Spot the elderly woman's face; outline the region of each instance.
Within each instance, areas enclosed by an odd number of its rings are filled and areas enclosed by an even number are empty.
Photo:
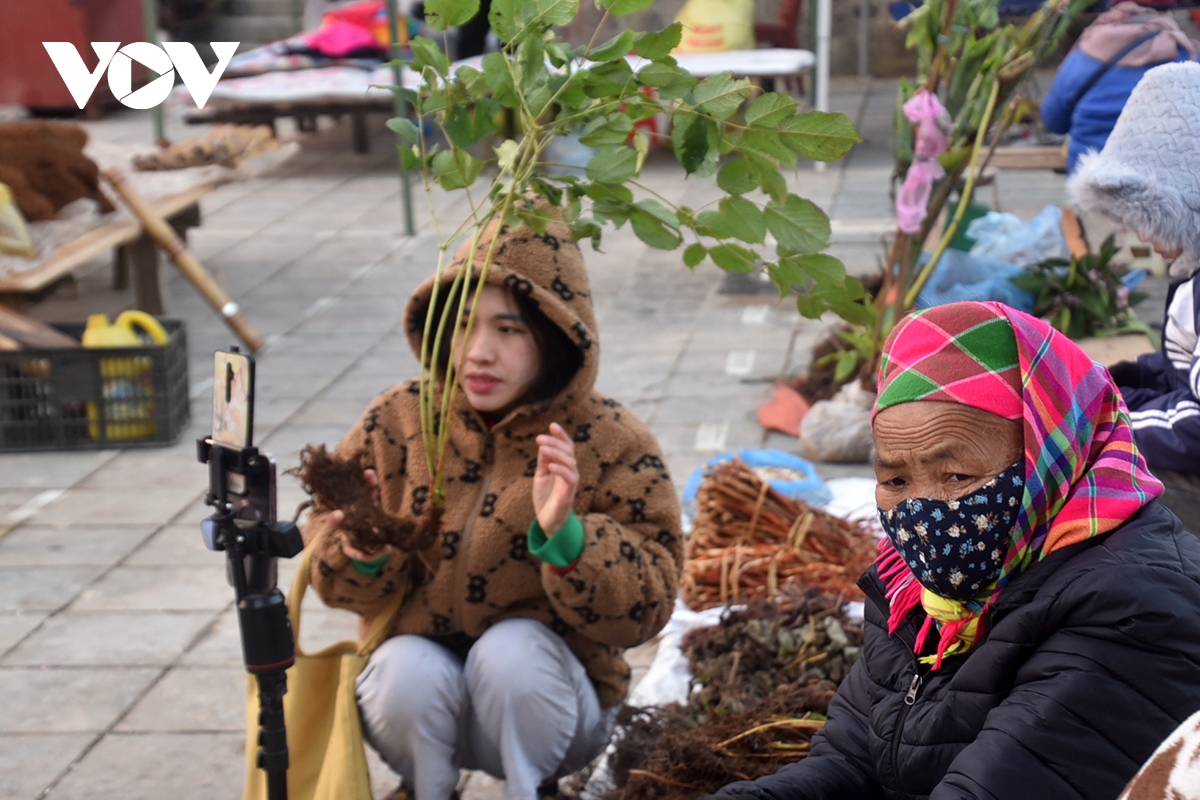
[[[977,489],[1023,457],[1022,421],[1006,419],[990,412],[954,403],[917,401],[888,407],[876,415],[873,428],[876,456],[874,465],[877,478],[876,499],[880,509],[886,511],[908,498],[927,498],[946,501],[957,499]]]

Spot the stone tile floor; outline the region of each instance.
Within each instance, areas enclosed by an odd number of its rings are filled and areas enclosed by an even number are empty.
[[[187,322],[193,422],[175,445],[163,448],[0,455],[0,734],[0,798],[16,800],[90,798],[212,800],[238,797],[243,775],[243,674],[237,626],[221,555],[204,550],[199,533],[207,471],[195,461],[194,440],[207,431],[212,352],[235,339],[183,278],[164,265],[170,314]],[[416,364],[397,321],[408,294],[433,268],[437,247],[428,222],[431,206],[442,221],[459,221],[467,210],[459,196],[414,194],[418,236],[403,236],[394,155],[380,119],[373,121],[374,150],[364,157],[350,152],[348,125],[324,124],[318,133],[302,135],[303,152],[276,175],[220,188],[202,201],[204,224],[190,234],[191,249],[224,283],[269,343],[259,359],[256,441],[286,469],[304,443],[335,443],[375,394],[415,371]],[[648,250],[627,229],[606,234],[603,253],[587,252],[605,353],[598,386],[641,414],[659,436],[679,485],[715,451],[750,446],[795,447],[790,437],[763,434],[753,415],[772,378],[807,366],[811,345],[828,323],[808,321],[769,294],[724,295],[721,276],[711,264],[690,273],[674,254]],[[788,179],[795,190],[828,208],[834,221],[833,251],[857,274],[876,269],[881,238],[892,226],[888,189],[893,83],[835,81],[833,104],[857,120],[865,141],[846,160],[821,173],[805,166]],[[112,290],[109,263],[101,258],[66,287],[28,308],[44,320],[81,320],[89,313],[127,308],[132,297]],[[713,182],[684,178],[669,156],[658,153],[647,167],[644,181],[662,195],[698,208],[716,194]],[[997,191],[1013,208],[1034,209],[1062,199],[1061,177],[1012,172]],[[352,633],[351,617],[316,605],[307,606],[302,645],[311,648]],[[149,119],[132,111],[87,124],[92,135],[106,141],[149,141]],[[498,797],[497,781],[473,774],[464,785],[464,800]],[[302,497],[296,482],[283,476],[279,492],[280,514],[290,514]],[[869,475],[866,465],[821,465],[824,476]],[[628,656],[640,674],[654,654],[652,642]],[[397,780],[374,760],[376,791],[381,794]],[[168,134],[177,140],[193,133],[172,117]],[[280,581],[286,587],[292,567],[284,562]]]

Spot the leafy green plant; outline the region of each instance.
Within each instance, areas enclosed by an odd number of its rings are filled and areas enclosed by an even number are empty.
[[[895,231],[881,288],[874,299],[872,320],[840,333],[848,348],[825,358],[836,362],[838,381],[849,380],[855,373],[870,374],[874,369],[884,340],[897,321],[913,307],[924,284],[961,225],[978,178],[1021,105],[1020,87],[1027,76],[1060,44],[1069,24],[1093,0],[1049,0],[1022,23],[1004,22],[999,14],[999,0],[926,0],[899,24],[908,30],[906,45],[918,55],[918,73],[914,81],[900,81],[895,114],[895,181],[902,181],[913,162],[915,131],[901,107],[921,89],[935,94],[953,119],[948,146],[938,160],[946,173],[933,186],[925,220],[917,234]],[[948,220],[931,258],[919,273],[914,270],[918,256],[957,188],[961,197],[956,213]]]
[[[491,221],[543,231],[552,215],[561,215],[576,239],[589,239],[598,250],[605,226],[630,225],[635,235],[649,246],[670,251],[684,246],[681,259],[691,269],[708,260],[728,272],[766,272],[783,297],[794,292],[800,313],[815,318],[829,310],[852,322],[867,323],[874,317],[861,285],[837,259],[823,253],[831,236],[828,216],[812,202],[788,191],[782,169],[796,169],[799,156],[821,161],[837,160],[860,140],[850,120],[841,114],[802,112],[792,97],[775,93],[758,94],[751,82],[726,73],[698,80],[670,57],[683,32],[678,23],[656,32],[624,31],[607,42],[572,47],[552,30],[576,17],[579,0],[493,0],[488,21],[503,43],[502,51],[485,55],[479,68],[452,67],[436,43],[424,37],[412,40],[413,66],[422,76],[419,90],[400,90],[417,118],[396,117],[388,123],[399,139],[402,167],[419,172],[425,187],[464,191],[471,209],[465,222],[445,230],[432,220],[439,245],[437,276],[442,276],[449,247],[466,234],[476,243]],[[458,386],[450,363],[444,381],[437,381],[431,354],[441,352],[445,337],[467,337],[474,322],[475,306],[466,301],[485,280],[495,252],[488,252],[478,278],[460,271],[450,292],[459,302],[438,304],[436,288],[421,347],[422,428],[435,505],[442,502],[442,466],[448,440],[449,410]],[[664,113],[671,117],[671,148],[686,174],[715,179],[723,196],[703,209],[674,204],[639,180],[652,140],[636,123]],[[545,154],[553,138],[573,134],[596,150],[583,175],[548,174]],[[426,19],[437,30],[464,23],[478,11],[478,0],[427,0]],[[605,17],[627,15],[648,6],[652,0],[596,0]],[[491,144],[498,131],[494,120],[504,112],[524,135]],[[431,124],[441,131],[444,142],[426,135]],[[641,60],[632,62],[625,57],[632,50]]]
[[[1110,235],[1097,253],[1089,253],[1081,258],[1047,260],[1028,268],[1027,272],[1011,279],[1012,284],[1035,295],[1034,314],[1046,320],[1056,329],[1073,339],[1138,332],[1145,333],[1158,348],[1158,337],[1148,325],[1133,314],[1132,307],[1145,298],[1145,294],[1130,290],[1112,268],[1111,261],[1118,249]]]

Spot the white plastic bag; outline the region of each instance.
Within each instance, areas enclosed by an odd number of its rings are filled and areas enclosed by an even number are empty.
[[[1028,222],[1024,222],[1014,214],[1009,213],[991,212],[971,222],[966,231],[967,236],[976,241],[969,252],[973,256],[990,258],[1008,262],[1022,268],[1053,258],[1069,258],[1069,252],[1062,228],[1062,209],[1056,205],[1047,205],[1040,214]]]
[[[800,441],[804,456],[814,461],[833,462],[864,462],[868,460],[873,443],[870,425],[870,411],[874,403],[875,395],[863,389],[858,381],[845,385],[833,399],[816,402],[802,420],[800,431]]]

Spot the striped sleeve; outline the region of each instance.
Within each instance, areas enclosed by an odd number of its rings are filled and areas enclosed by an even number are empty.
[[[1200,283],[1194,278],[1178,287],[1171,301],[1164,327],[1163,359],[1159,356],[1157,363],[1170,374],[1161,376],[1160,388],[1123,389],[1137,443],[1152,468],[1189,472],[1200,471],[1200,345],[1197,294],[1200,294]]]

